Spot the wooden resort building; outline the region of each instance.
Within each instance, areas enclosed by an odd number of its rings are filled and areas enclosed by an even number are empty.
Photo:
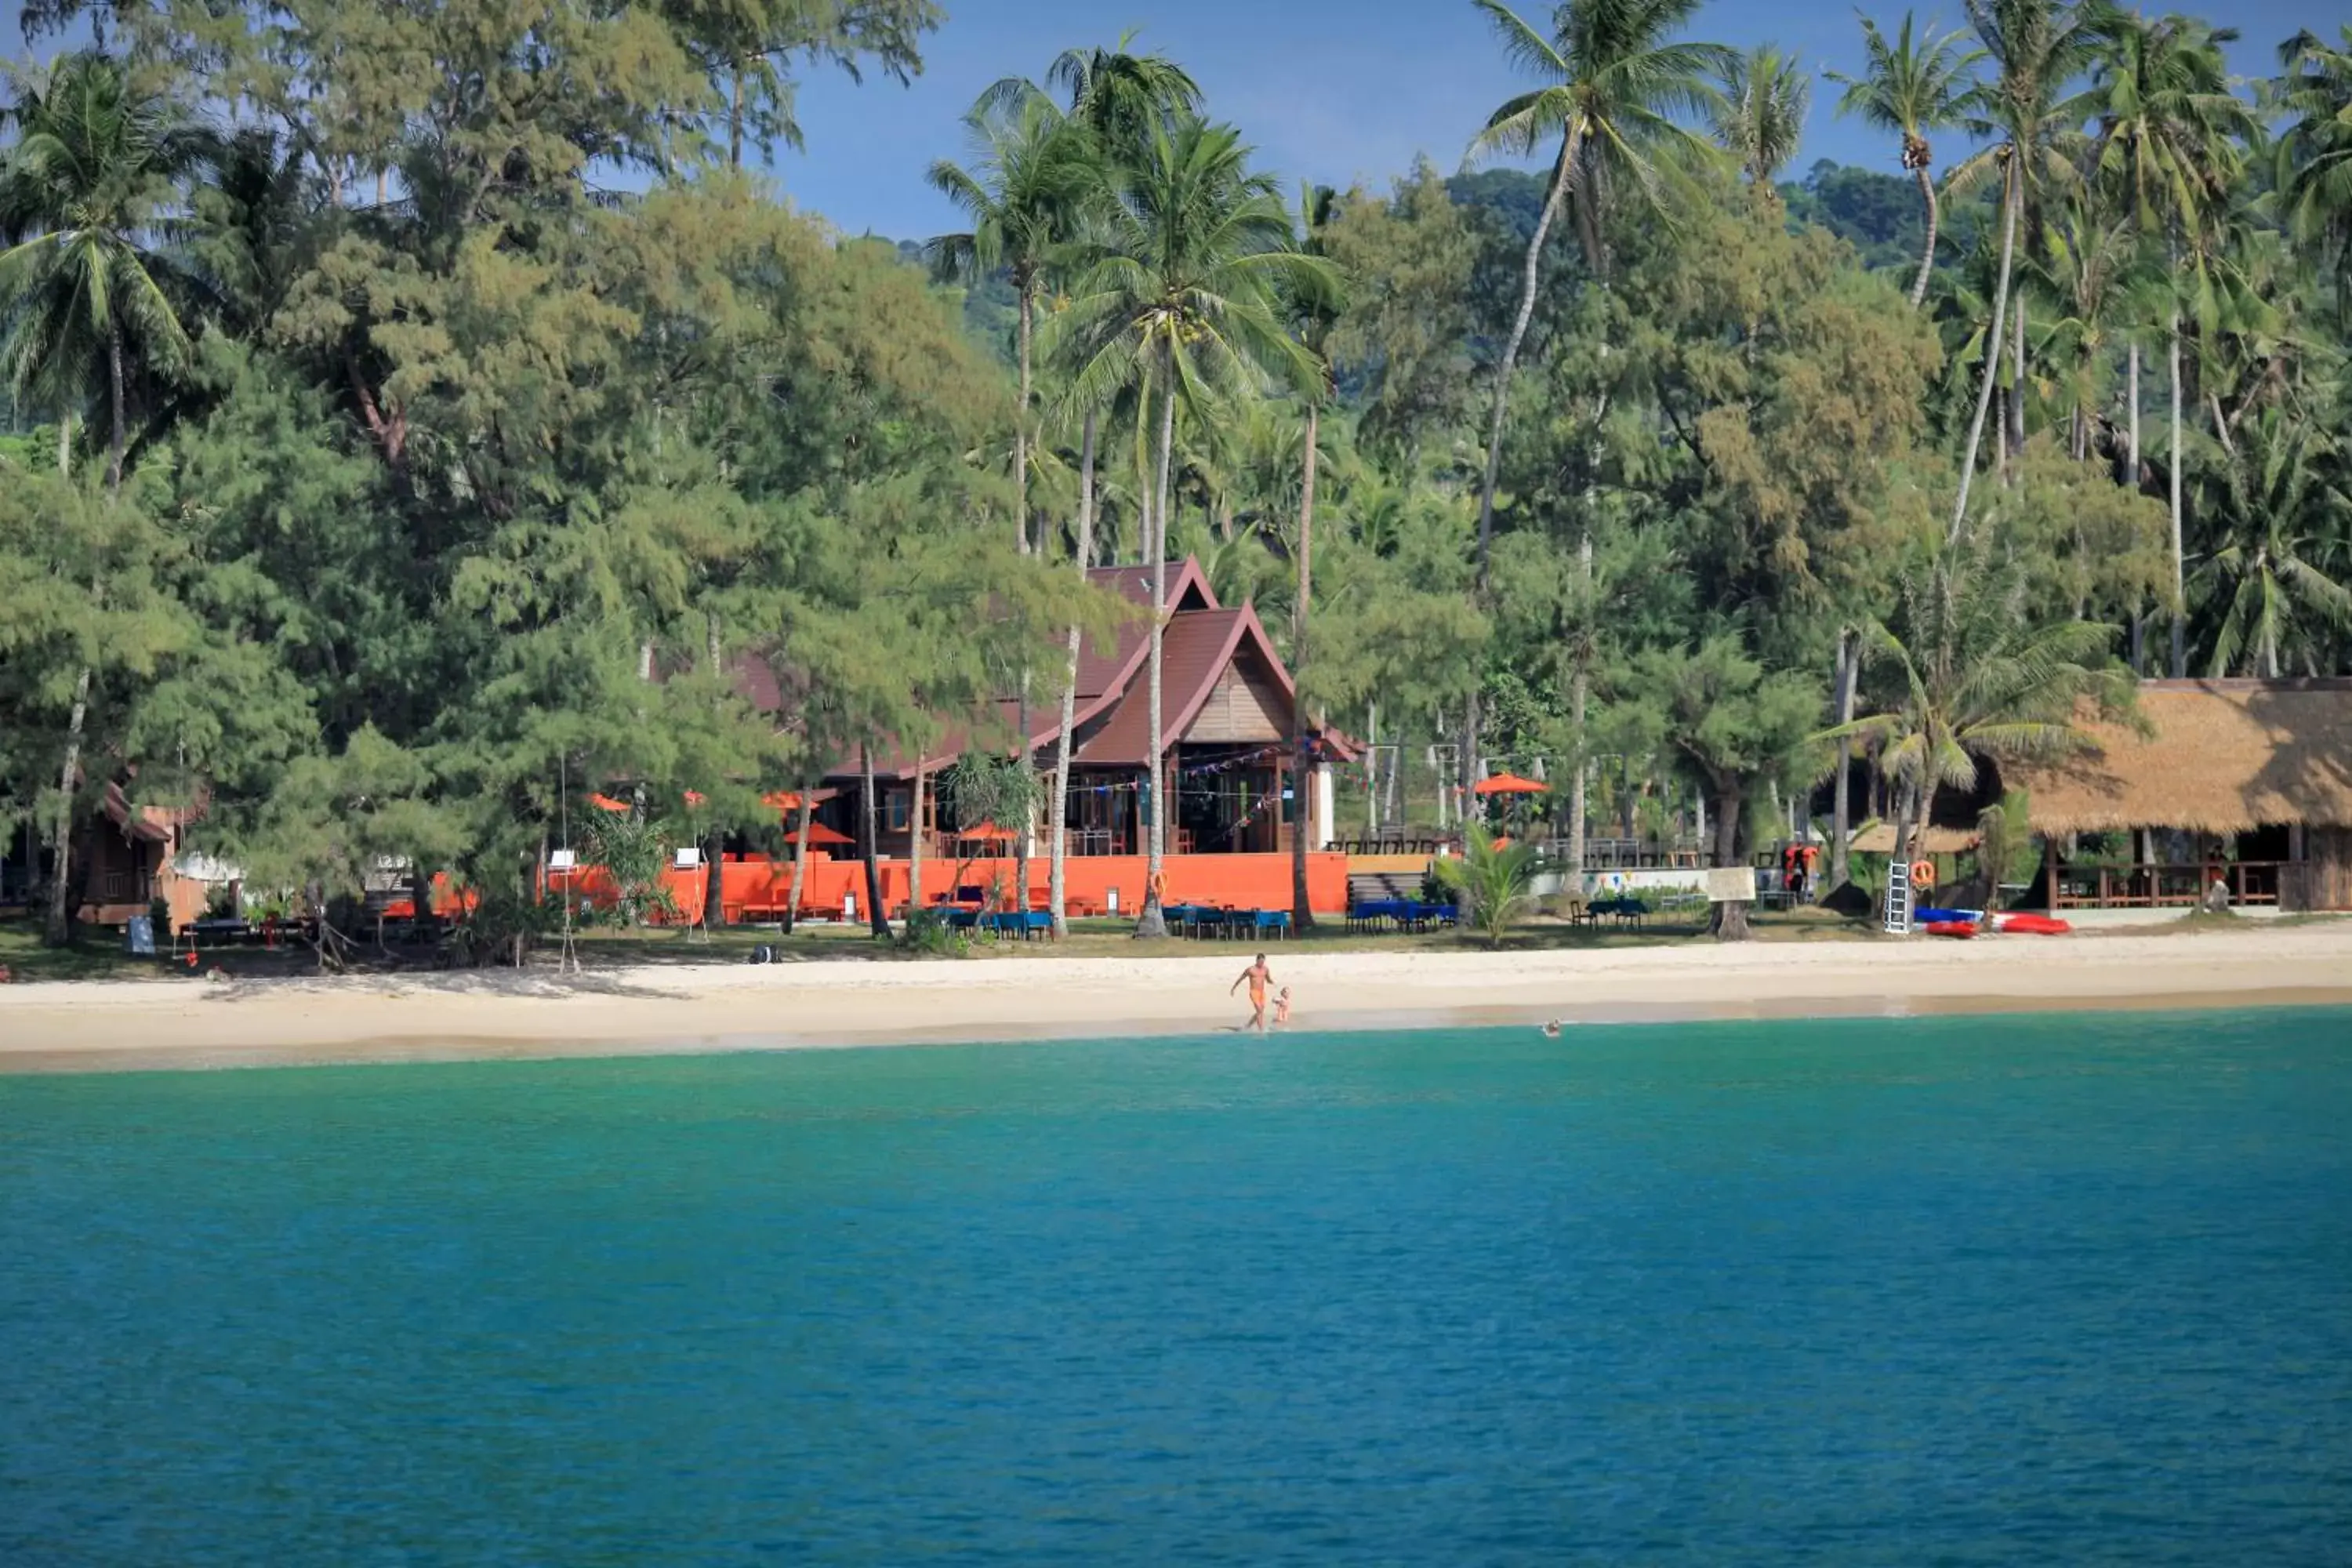
[[[1296,778],[1291,739],[1297,696],[1291,677],[1252,606],[1222,606],[1195,560],[1167,567],[1168,621],[1162,638],[1162,753],[1150,756],[1149,692],[1150,573],[1145,566],[1097,569],[1090,579],[1145,613],[1128,619],[1113,639],[1082,647],[1076,684],[1068,812],[1068,898],[1073,913],[1135,911],[1143,900],[1150,812],[1167,809],[1168,898],[1270,908],[1290,905],[1292,833],[1309,835],[1311,897],[1318,910],[1345,908],[1347,858],[1331,851],[1334,763],[1355,759],[1357,749],[1340,734],[1309,732],[1315,762],[1305,779]],[[1048,875],[1048,821],[1007,824],[961,822],[937,785],[969,744],[1022,750],[1049,784],[1060,731],[1059,695],[1051,680],[1037,681],[1025,717],[1016,693],[1002,694],[978,722],[946,726],[939,742],[921,755],[876,756],[876,847],[893,909],[908,895],[908,864],[920,838],[926,904],[953,894],[958,864],[971,869],[969,881],[1005,889],[1025,847],[1032,903],[1042,901]],[[845,759],[811,797],[814,838],[803,905],[825,912],[864,897],[856,847],[862,827],[862,775]],[[788,866],[761,870],[725,868],[729,919],[773,912]]]
[[[2232,905],[2287,910],[2352,910],[2352,679],[2152,680],[2140,685],[2138,708],[2145,733],[2127,724],[2100,722],[2091,750],[2062,763],[2012,771],[2011,781],[2030,791],[2029,823],[2045,840],[2044,877],[2052,909],[2195,907],[2217,880],[2226,887]]]

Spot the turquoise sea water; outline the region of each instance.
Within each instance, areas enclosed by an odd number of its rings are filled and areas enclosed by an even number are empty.
[[[0,1564],[1069,1563],[2341,1563],[2352,1558],[2352,1013],[2278,1013],[1591,1028],[1551,1042],[1528,1030],[0,1079]]]

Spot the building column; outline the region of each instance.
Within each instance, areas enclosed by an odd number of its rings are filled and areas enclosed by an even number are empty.
[[[1311,803],[1312,807],[1310,849],[1326,850],[1331,845],[1334,816],[1334,776],[1329,761],[1318,761],[1311,770],[1312,787]]]

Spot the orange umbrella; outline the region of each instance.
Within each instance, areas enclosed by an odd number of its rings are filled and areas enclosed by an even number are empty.
[[[856,839],[813,819],[808,827],[808,842],[811,847],[834,847],[855,845]],[[787,843],[797,843],[797,836],[787,834]]]
[[[952,837],[976,841],[1003,842],[1017,838],[1020,835],[1014,830],[999,826],[992,823],[985,822],[973,827],[958,830]]]
[[[1542,783],[1507,773],[1495,775],[1476,783],[1472,793],[1482,797],[1508,795],[1539,795],[1548,793],[1549,787]]]
[[[629,803],[616,800],[601,794],[593,793],[588,795],[588,803],[594,807],[610,813],[624,814],[633,811],[635,807]]]

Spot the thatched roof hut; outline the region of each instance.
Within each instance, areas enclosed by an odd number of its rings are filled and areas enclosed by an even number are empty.
[[[2044,835],[2172,827],[2218,835],[2249,832],[2263,826],[2352,827],[2352,680],[2147,680],[2139,687],[2138,709],[2148,732],[2109,721],[2094,724],[2092,749],[2059,763],[2011,766],[2009,779],[2031,791],[2030,826]]]
[[[1957,854],[1977,848],[1980,836],[1975,832],[1925,824],[1914,829],[1912,847],[1914,853],[1923,855]],[[1850,846],[1854,852],[1871,854],[1893,854],[1897,830],[1892,822],[1881,822],[1855,835]]]

